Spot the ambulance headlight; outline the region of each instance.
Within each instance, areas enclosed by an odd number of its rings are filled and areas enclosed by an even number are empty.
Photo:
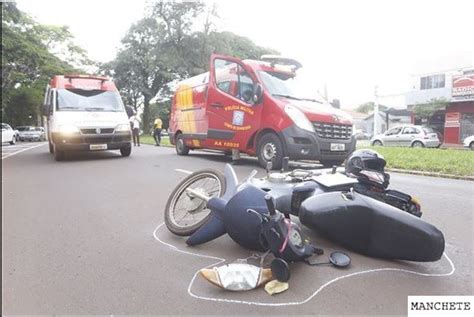
[[[80,132],[79,128],[73,125],[62,125],[58,127],[58,129],[59,133],[67,135],[72,134],[78,133]]]
[[[118,132],[126,132],[130,130],[130,124],[120,124],[116,126],[115,131]]]
[[[310,132],[314,132],[314,129],[312,124],[308,119],[304,113],[300,110],[293,106],[288,104],[289,105],[286,105],[284,109],[286,113],[295,124],[297,126],[300,128]]]

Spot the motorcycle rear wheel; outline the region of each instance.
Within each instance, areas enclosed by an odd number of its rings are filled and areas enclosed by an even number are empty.
[[[192,173],[180,182],[173,191],[167,201],[165,212],[165,223],[168,229],[173,233],[180,236],[190,236],[202,226],[211,216],[211,210],[206,207],[206,202],[196,197],[193,197],[187,193],[186,189],[191,188],[211,197],[220,197],[224,194],[226,189],[225,178],[222,172],[212,169],[204,169]]]

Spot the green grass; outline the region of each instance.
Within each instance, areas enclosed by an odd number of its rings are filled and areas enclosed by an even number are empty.
[[[154,139],[152,135],[144,134],[140,136],[140,143],[143,144],[147,144],[154,145],[156,144]],[[165,136],[161,138],[161,145],[164,146],[174,146],[170,144],[169,137],[167,136]]]
[[[420,171],[437,172],[447,174],[466,176],[474,176],[474,151],[454,149],[437,149],[393,147],[377,147],[365,146],[362,142],[357,148],[370,148],[378,152],[384,156],[387,163],[387,168],[394,168]],[[140,143],[147,144],[156,145],[152,135],[140,135]],[[161,146],[172,146],[169,141],[169,137],[162,137]]]
[[[378,152],[386,158],[388,168],[394,168],[420,171],[437,172],[447,174],[467,176],[474,176],[474,151],[455,149],[438,149],[416,148],[392,147],[372,147],[368,146],[362,148],[370,148]]]

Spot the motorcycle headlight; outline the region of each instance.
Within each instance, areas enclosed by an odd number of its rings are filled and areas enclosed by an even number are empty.
[[[58,129],[59,133],[64,134],[71,134],[78,133],[80,132],[79,128],[73,125],[60,125]]]
[[[118,132],[125,132],[130,130],[130,124],[120,124],[116,126],[115,131]]]
[[[295,107],[291,105],[286,105],[284,109],[286,113],[295,124],[300,128],[310,132],[314,132],[314,129],[312,123],[311,123],[303,112]]]

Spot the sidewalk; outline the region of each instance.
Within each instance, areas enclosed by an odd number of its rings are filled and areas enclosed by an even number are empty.
[[[442,149],[451,149],[468,150],[468,148],[464,147],[463,144],[456,144],[448,143],[444,143],[439,147]]]

